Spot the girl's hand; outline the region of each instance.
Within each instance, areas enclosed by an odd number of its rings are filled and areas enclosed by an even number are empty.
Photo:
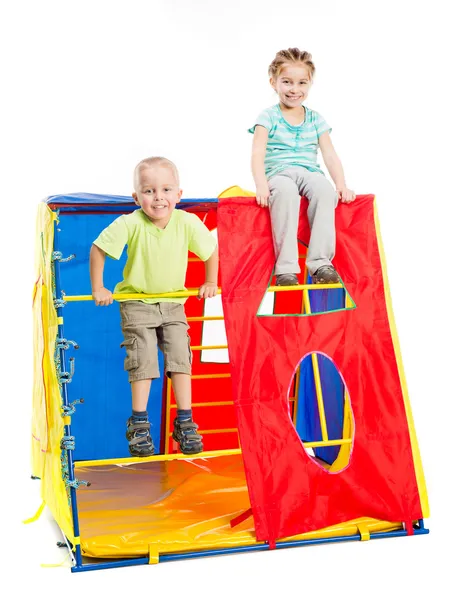
[[[263,185],[257,186],[256,191],[256,200],[258,205],[262,207],[264,207],[268,206],[270,194],[269,186],[268,186],[266,182],[266,185]]]
[[[343,188],[337,188],[338,199],[343,203],[349,203],[353,202],[356,198],[356,196],[355,192],[345,187],[341,187]]]
[[[107,289],[103,287],[92,291],[92,295],[96,305],[99,306],[107,306],[113,303],[113,297],[112,292]]]
[[[200,300],[201,299],[211,298],[217,295],[218,287],[216,283],[210,282],[205,282],[201,287],[200,285],[199,291],[197,296]]]

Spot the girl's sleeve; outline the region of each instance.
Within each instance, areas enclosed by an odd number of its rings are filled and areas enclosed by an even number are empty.
[[[125,214],[116,219],[105,229],[101,233],[93,243],[102,250],[110,257],[117,260],[119,260],[124,248],[128,242],[128,228],[125,219]]]
[[[258,116],[253,126],[249,129],[248,130],[249,133],[254,134],[255,128],[258,125],[265,127],[268,131],[268,133],[271,129],[272,125],[271,115],[270,115],[268,110],[265,110]]]
[[[315,113],[315,126],[317,133],[318,139],[323,134],[327,132],[331,133],[332,129],[328,124],[322,115],[319,114],[314,111]]]

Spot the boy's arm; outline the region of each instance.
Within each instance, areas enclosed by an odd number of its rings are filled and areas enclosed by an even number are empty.
[[[97,306],[109,306],[113,301],[112,292],[105,288],[103,284],[103,276],[105,260],[106,255],[104,251],[94,244],[93,243],[90,253],[90,275],[92,291],[92,295]]]
[[[199,288],[198,299],[214,297],[217,293],[218,269],[219,262],[218,257],[218,247],[216,247],[214,251],[207,261],[205,261],[205,268],[206,278],[205,283]]]
[[[319,139],[319,144],[322,154],[324,162],[335,185],[339,199],[344,203],[349,203],[356,199],[355,193],[346,186],[344,173],[342,165],[333,145],[329,132],[324,132]]]
[[[264,127],[258,124],[255,128],[252,148],[251,167],[254,180],[256,187],[256,200],[259,206],[268,206],[268,202],[270,194],[268,183],[265,173],[264,162],[268,138],[268,130]]]

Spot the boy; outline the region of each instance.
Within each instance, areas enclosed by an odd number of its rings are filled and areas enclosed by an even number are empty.
[[[124,247],[128,245],[127,258],[122,281],[116,285],[114,293],[170,293],[183,290],[187,268],[188,250],[192,251],[205,262],[206,281],[199,289],[198,298],[210,298],[217,294],[218,257],[216,240],[196,215],[175,209],[182,196],[177,169],[171,161],[161,157],[151,157],[140,162],[135,169],[133,198],[139,209],[130,214],[120,216],[105,229],[93,243],[90,254],[90,269],[92,292],[96,305],[107,306],[113,302],[112,293],[103,286],[104,257],[119,259]],[[146,298],[140,301],[120,301],[121,324],[126,352],[125,367],[129,374],[132,394],[132,416],[128,419],[126,435],[131,455],[140,457],[153,455],[154,447],[150,434],[147,406],[152,379],[159,377],[156,343],[165,355],[165,370],[172,383],[178,409],[174,424],[173,439],[178,442],[182,453],[193,454],[203,451],[202,438],[197,432],[197,425],[192,421],[191,400],[191,357],[187,322],[183,307],[186,298],[169,298],[158,299]]]

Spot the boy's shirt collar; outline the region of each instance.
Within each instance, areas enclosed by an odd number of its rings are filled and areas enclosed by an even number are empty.
[[[148,230],[150,234],[156,236],[154,237],[159,237],[163,235],[165,231],[170,230],[170,225],[174,224],[175,219],[176,215],[175,216],[176,209],[174,208],[171,214],[171,216],[167,224],[164,229],[158,227],[154,224],[152,222],[142,209],[141,207],[138,211]]]

